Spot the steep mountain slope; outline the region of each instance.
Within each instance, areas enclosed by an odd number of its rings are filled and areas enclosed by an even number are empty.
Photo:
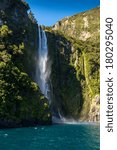
[[[99,7],[94,9],[93,9],[86,12],[84,12],[79,14],[73,15],[75,16],[67,17],[65,18],[60,21],[59,21],[54,25],[52,29],[56,31],[57,30],[61,31],[63,34],[76,39],[77,40],[88,41],[86,40],[91,41],[99,41],[100,25],[100,20],[99,22],[100,16],[100,12],[99,14],[100,9]]]
[[[44,124],[51,124],[51,116],[49,107],[47,99],[42,95],[37,85],[34,81],[36,56],[37,51],[38,47],[38,26],[32,14],[33,13],[27,13],[29,7],[27,3],[23,1],[19,0],[4,0],[0,2],[0,127],[13,127],[25,125]]]
[[[100,41],[99,43],[100,37],[99,30],[100,22],[100,8],[96,8],[89,11],[74,15],[75,16],[68,17],[58,22],[52,28],[48,27],[45,28],[48,36],[48,42],[50,54],[50,57],[52,61],[52,70],[51,77],[53,88],[53,101],[52,106],[54,114],[58,115],[59,113],[63,116],[67,118],[73,118],[82,120],[95,121],[99,121],[99,105],[100,101],[99,96],[99,69],[100,65],[99,61]]]

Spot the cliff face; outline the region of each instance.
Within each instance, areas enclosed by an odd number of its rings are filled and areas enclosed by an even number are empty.
[[[22,125],[40,124],[44,123],[45,124],[51,123],[51,116],[48,103],[46,98],[42,95],[37,85],[34,81],[35,72],[36,56],[37,51],[38,47],[38,26],[35,19],[31,13],[28,14],[29,7],[27,3],[23,1],[19,0],[4,0],[0,2],[0,71],[0,127],[10,127]]]
[[[99,57],[99,36],[99,27],[100,23],[99,18],[99,8],[97,8],[92,10],[66,18],[58,22],[52,27],[45,27],[48,39],[49,54],[50,60],[52,64],[51,76],[51,80],[53,88],[52,90],[53,94],[51,108],[53,115],[59,116],[60,113],[64,117],[69,118],[73,118],[77,120],[88,121],[99,121],[99,110],[100,106],[99,89]],[[43,124],[47,124],[51,123],[51,115],[49,105],[46,98],[42,95],[36,83],[34,82],[35,78],[35,74],[36,60],[38,46],[38,26],[36,21],[32,13],[27,13],[29,7],[27,3],[22,0],[1,0],[0,3],[0,71],[0,127],[13,127],[25,125]]]
[[[99,61],[100,55],[99,57],[100,46],[99,42],[100,38],[99,31],[100,31],[99,27],[100,23],[99,14],[100,9],[98,8],[92,10],[66,18],[60,21],[51,28],[45,28],[48,36],[48,41],[50,57],[52,61],[52,70],[51,77],[53,88],[53,100],[52,104],[53,112],[56,114],[60,113],[63,116],[67,118],[73,118],[88,121],[99,121],[99,108],[100,104],[99,91],[99,68],[100,66]]]

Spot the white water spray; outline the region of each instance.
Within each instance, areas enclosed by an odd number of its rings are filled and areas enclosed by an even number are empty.
[[[50,76],[51,70],[48,54],[48,50],[47,39],[45,31],[40,28],[42,27],[39,27],[39,41],[38,56],[36,70],[36,80],[39,86],[41,91],[50,102]]]

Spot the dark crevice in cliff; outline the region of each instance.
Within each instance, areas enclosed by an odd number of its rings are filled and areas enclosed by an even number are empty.
[[[83,103],[82,88],[80,82],[76,77],[76,71],[73,66],[70,65],[70,61],[71,49],[72,45],[70,41],[68,41],[65,37],[60,34],[56,34],[48,32],[47,34],[48,36],[49,56],[50,55],[52,62],[52,70],[51,77],[53,88],[53,93],[54,97],[52,101],[52,107],[54,114],[58,116],[58,112],[59,113],[63,116],[69,118],[73,118],[78,119],[78,117],[82,108]],[[77,96],[77,101],[76,99]]]

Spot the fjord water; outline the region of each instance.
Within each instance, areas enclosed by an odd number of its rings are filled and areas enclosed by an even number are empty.
[[[99,125],[95,124],[82,124],[72,125],[63,124],[59,125],[45,126],[34,127],[24,128],[8,129],[0,130],[0,150],[97,150],[101,149],[99,147]]]

